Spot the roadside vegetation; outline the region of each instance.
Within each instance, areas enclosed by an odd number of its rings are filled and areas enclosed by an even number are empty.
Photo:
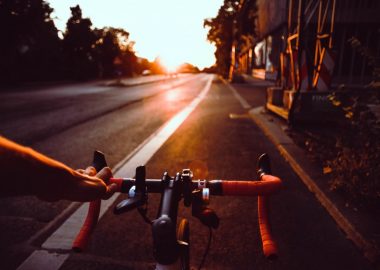
[[[108,27],[100,29],[93,27],[90,18],[84,18],[79,5],[71,8],[71,16],[67,21],[65,31],[61,32],[55,27],[52,15],[53,10],[45,0],[31,0],[19,1],[5,0],[0,2],[0,33],[2,41],[0,45],[0,83],[14,85],[18,83],[34,81],[85,80],[96,78],[107,78],[121,76],[132,76],[136,74],[141,74],[145,70],[150,70],[154,73],[164,73],[163,69],[157,66],[157,63],[151,63],[146,59],[137,57],[133,48],[134,42],[129,39],[129,33],[124,29]]]
[[[240,2],[235,0],[224,0],[224,4],[220,7],[216,17],[207,19],[204,22],[204,26],[208,31],[207,39],[215,45],[216,49],[215,53],[216,63],[212,71],[216,72],[226,78],[228,75],[231,62],[231,52],[234,40],[238,39],[241,45],[238,49],[252,44],[253,40],[257,37],[256,30],[252,25],[255,25],[255,21],[257,9],[255,1],[251,1],[245,12],[247,16],[239,19],[243,21],[238,28],[236,24],[238,18],[238,14]]]
[[[343,85],[330,96],[330,101],[343,112],[342,117],[334,126],[320,129],[319,127],[308,127],[296,128],[292,135],[299,144],[307,149],[312,158],[319,162],[323,168],[324,173],[330,176],[329,184],[331,189],[344,195],[348,204],[352,203],[362,210],[374,212],[380,215],[380,59],[376,58],[372,52],[355,37],[347,40],[366,61],[373,71],[373,81],[363,88],[348,88]]]
[[[339,133],[337,134],[335,148],[336,153],[334,157],[326,162],[328,167],[332,168],[333,179],[330,184],[332,188],[343,192],[348,195],[353,200],[367,206],[380,212],[380,60],[375,57],[375,53],[370,51],[367,47],[362,44],[357,38],[354,37],[348,40],[353,48],[363,57],[372,69],[373,77],[372,82],[363,89],[342,89],[333,94],[330,98],[332,103],[336,106],[341,108],[344,113],[344,117],[340,124],[341,128]]]

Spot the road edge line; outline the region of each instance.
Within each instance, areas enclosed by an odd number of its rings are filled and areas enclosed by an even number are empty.
[[[64,221],[68,216],[72,215],[73,212],[80,207],[81,203],[79,202],[71,202],[64,210],[46,225],[29,238],[26,242],[27,245],[32,245],[40,238],[45,234],[47,234],[49,231],[60,223]]]
[[[248,110],[249,109],[253,108],[252,107],[237,91],[233,86],[222,77],[220,76],[221,81],[231,90],[234,96],[240,103],[243,108]]]

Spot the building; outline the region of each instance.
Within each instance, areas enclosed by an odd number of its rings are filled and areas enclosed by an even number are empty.
[[[236,36],[232,52],[231,74],[239,74],[244,73],[264,79],[276,81],[277,88],[269,90],[269,107],[273,105],[281,109],[285,118],[289,118],[289,114],[294,111],[293,101],[304,95],[300,93],[309,93],[310,99],[317,95],[327,97],[328,93],[344,85],[347,88],[362,88],[374,79],[374,67],[379,65],[380,51],[380,1],[376,0],[253,0],[245,0],[241,2],[236,24]]]

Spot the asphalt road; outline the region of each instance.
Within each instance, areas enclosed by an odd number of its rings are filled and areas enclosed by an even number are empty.
[[[165,170],[172,175],[184,168],[191,168],[196,178],[221,179],[252,179],[256,177],[254,169],[257,157],[265,151],[271,156],[273,173],[283,178],[285,189],[271,198],[271,212],[273,232],[278,242],[280,253],[279,259],[273,262],[267,261],[262,255],[257,223],[256,198],[213,197],[210,206],[216,211],[221,220],[220,227],[214,231],[211,249],[206,262],[206,269],[371,269],[358,250],[347,239],[309,191],[304,186],[275,148],[254,123],[247,117],[246,112],[227,86],[215,77],[206,97],[179,128],[154,155],[147,164],[147,177],[159,179]],[[76,85],[38,91],[1,94],[0,113],[0,134],[32,147],[75,168],[84,167],[90,163],[92,150],[99,149],[106,153],[110,166],[114,166],[167,121],[194,99],[203,88],[209,75],[199,74],[160,82],[131,87],[111,87],[95,84]],[[100,221],[86,253],[71,255],[60,269],[144,269],[151,267],[153,260],[151,246],[150,227],[134,212],[117,217],[108,211]],[[41,244],[60,223],[31,243],[27,241],[45,227],[68,206],[69,202],[46,203],[30,197],[0,199],[0,269],[15,269],[34,250],[38,249]],[[195,267],[199,264],[207,241],[208,230],[192,217],[189,209],[181,207],[180,214],[191,221],[191,264]],[[265,100],[265,86],[252,85],[235,85],[238,91],[252,107],[261,106]],[[155,217],[159,196],[150,195],[149,216]],[[118,201],[125,197],[121,195]]]

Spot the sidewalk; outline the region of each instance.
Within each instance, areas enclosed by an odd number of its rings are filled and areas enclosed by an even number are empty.
[[[156,75],[142,76],[131,78],[120,79],[120,80],[116,79],[110,80],[103,83],[102,85],[107,86],[131,87],[134,86],[148,84],[171,80],[180,78],[186,75],[184,74],[178,74],[174,76],[172,75]]]
[[[262,129],[265,134],[273,143],[281,154],[308,188],[314,194],[321,204],[328,212],[335,221],[338,226],[357,247],[363,252],[364,256],[376,266],[380,266],[380,254],[379,250],[380,242],[380,225],[370,216],[365,213],[361,213],[350,208],[348,208],[342,198],[330,191],[327,185],[327,180],[320,169],[309,160],[304,150],[297,146],[286,133],[287,125],[284,121],[271,114],[262,107],[250,109],[249,114],[253,121]]]

